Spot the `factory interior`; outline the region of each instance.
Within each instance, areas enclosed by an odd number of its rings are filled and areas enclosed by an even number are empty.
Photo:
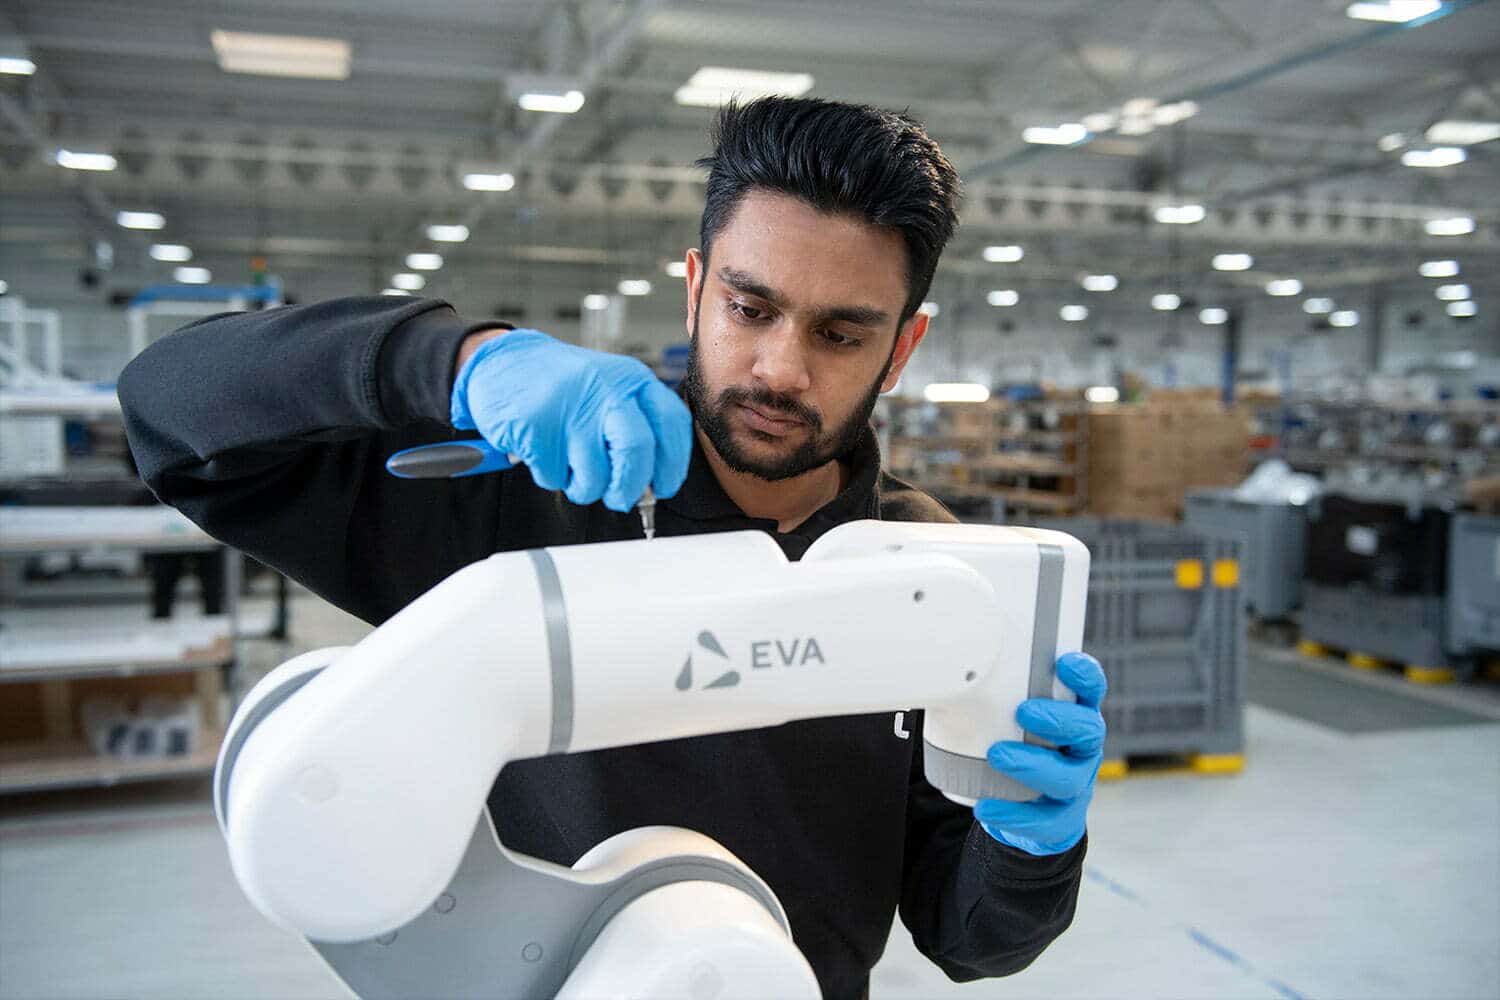
[[[0,1000],[541,996],[792,998],[748,953],[815,969],[827,998],[1064,998],[1500,999],[1500,2],[1461,0],[428,0],[8,0],[0,6]],[[844,870],[818,852],[864,857],[884,830],[835,842],[811,788],[874,787],[839,769],[840,716],[879,712],[888,755],[926,677],[963,657],[977,618],[919,633],[852,591],[847,605],[763,595],[747,562],[688,556],[665,587],[651,583],[676,531],[659,479],[661,539],[597,505],[586,516],[634,531],[591,606],[565,536],[480,550],[402,592],[411,595],[490,552],[532,548],[541,610],[472,644],[404,638],[383,624],[401,605],[338,599],[325,581],[358,570],[282,560],[242,538],[338,536],[395,552],[473,534],[441,496],[513,496],[527,470],[400,486],[426,519],[273,508],[270,487],[213,510],[206,499],[298,447],[369,456],[370,470],[331,463],[318,474],[376,490],[385,437],[329,416],[327,443],[254,438],[247,422],[315,410],[355,381],[285,342],[229,365],[208,316],[303,316],[307,339],[363,336],[332,301],[363,315],[439,299],[467,324],[501,321],[648,375],[689,397],[691,287],[697,272],[715,115],[775,95],[869,105],[919,122],[962,182],[956,227],[910,320],[927,332],[869,415],[882,469],[1040,565],[1036,585],[941,554],[903,558],[964,575],[1033,635],[985,641],[985,662],[1044,669],[1042,697],[1067,690],[1050,654],[1082,649],[1103,667],[1106,736],[1082,796],[1071,914],[1015,969],[957,976],[906,918],[932,900],[894,900],[899,871],[867,871],[869,894],[777,881],[782,870]],[[753,726],[823,726],[786,770],[724,764],[719,790],[647,824],[800,792],[801,813],[758,830],[713,833],[751,875],[667,884],[544,940],[546,892],[481,913],[461,962],[412,942],[465,912],[464,864],[419,856],[448,804],[445,755],[500,761],[753,727],[673,716],[653,729],[650,703],[727,654],[694,614],[743,595],[803,639],[753,642],[751,666],[802,678],[841,669],[833,636],[857,617],[868,662],[846,675],[851,702],[806,681]],[[432,793],[277,762],[270,740],[313,740],[362,722],[360,705],[286,722],[323,689],[426,712],[418,673],[338,672],[270,690],[258,682],[305,652],[405,642],[434,678],[528,647],[520,632],[551,642],[552,744],[471,719],[486,693],[442,721],[383,728],[364,748],[432,771]],[[253,803],[313,818],[369,791],[371,806],[326,870],[253,843],[266,830],[311,845],[334,835],[248,817]],[[707,934],[712,908],[649,926],[677,948],[631,940],[647,899],[685,886],[714,887],[756,911],[722,939]],[[357,875],[400,841],[400,867],[442,869],[416,913],[375,927]],[[622,679],[657,641],[675,659],[601,709],[584,660],[611,657]],[[1049,547],[1015,526],[1064,532],[1087,554],[1087,590],[1047,591]],[[267,884],[330,886],[303,894],[368,930],[331,945]],[[1053,862],[975,820],[964,849],[1020,865]],[[936,775],[942,705],[927,712],[926,774],[910,792],[970,806]],[[833,987],[819,956],[829,949],[864,963],[869,988]],[[639,775],[653,795],[696,794],[697,768]],[[828,942],[856,919],[892,922],[885,943]],[[235,473],[191,435],[254,443]],[[886,684],[879,665],[919,637],[926,652]],[[965,955],[981,933],[962,911],[945,930]],[[772,671],[748,669],[742,689],[701,694],[751,700]],[[566,521],[581,509],[560,491],[535,508]],[[173,448],[203,464],[163,475],[160,454]],[[558,738],[560,705],[576,705],[576,742]],[[800,553],[777,572],[834,572]],[[1063,738],[1031,751],[1076,761]],[[285,772],[295,795],[251,784]],[[581,809],[563,784],[551,816]],[[820,213],[835,236],[861,219]],[[890,910],[842,916],[878,895]],[[576,675],[558,673],[570,632]],[[232,366],[241,381],[194,385]],[[982,892],[1020,893],[998,875]],[[437,802],[422,822],[406,802]]]

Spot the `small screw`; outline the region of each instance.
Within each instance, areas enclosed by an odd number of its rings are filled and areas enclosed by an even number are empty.
[[[376,943],[382,946],[388,946],[394,942],[397,938],[397,932],[393,931],[377,938]]]
[[[976,671],[968,671],[965,675],[965,680],[971,682],[976,679],[977,675]]]
[[[924,599],[925,595],[923,591],[919,590],[914,592],[913,597],[914,602],[920,603]]]
[[[456,902],[454,897],[450,894],[444,893],[437,900],[434,905],[435,911],[441,914],[445,914],[450,912],[454,909]]]
[[[543,948],[538,942],[531,942],[524,946],[522,953],[522,957],[525,961],[534,963],[540,960],[543,955]]]

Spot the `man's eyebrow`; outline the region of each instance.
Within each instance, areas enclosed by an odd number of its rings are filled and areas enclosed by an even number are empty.
[[[817,308],[813,312],[814,319],[820,323],[844,322],[867,327],[881,327],[890,321],[890,315],[883,310],[861,305],[837,305]],[[759,281],[751,274],[725,266],[717,273],[721,281],[738,291],[764,300],[777,308],[786,308],[786,300],[782,294]]]

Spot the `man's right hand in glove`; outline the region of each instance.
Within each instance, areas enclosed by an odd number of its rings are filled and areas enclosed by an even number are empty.
[[[573,503],[590,504],[602,499],[611,510],[627,513],[639,500],[649,484],[659,498],[673,497],[686,478],[692,445],[692,422],[689,408],[639,360],[569,345],[536,330],[518,329],[484,339],[475,347],[465,343],[451,397],[450,420],[457,429],[476,429],[494,448],[518,457],[542,489],[562,490]]]

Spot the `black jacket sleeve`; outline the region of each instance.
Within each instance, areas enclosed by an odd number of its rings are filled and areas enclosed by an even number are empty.
[[[436,300],[366,297],[212,317],[194,323],[154,343],[127,366],[117,383],[129,442],[142,477],[159,499],[181,510],[209,533],[294,578],[324,598],[372,623],[382,621],[453,571],[492,551],[504,474],[443,481],[404,481],[385,474],[382,463],[394,450],[455,437],[447,417],[453,365],[462,339],[475,329],[505,324],[467,324],[445,303]]]
[[[1009,975],[1026,968],[1073,921],[1087,839],[1069,851],[1052,857],[1036,857],[1000,844],[987,834],[969,811],[945,798],[923,777],[921,756],[921,712],[908,715],[914,751],[908,805],[900,916],[918,949],[955,982]]]

